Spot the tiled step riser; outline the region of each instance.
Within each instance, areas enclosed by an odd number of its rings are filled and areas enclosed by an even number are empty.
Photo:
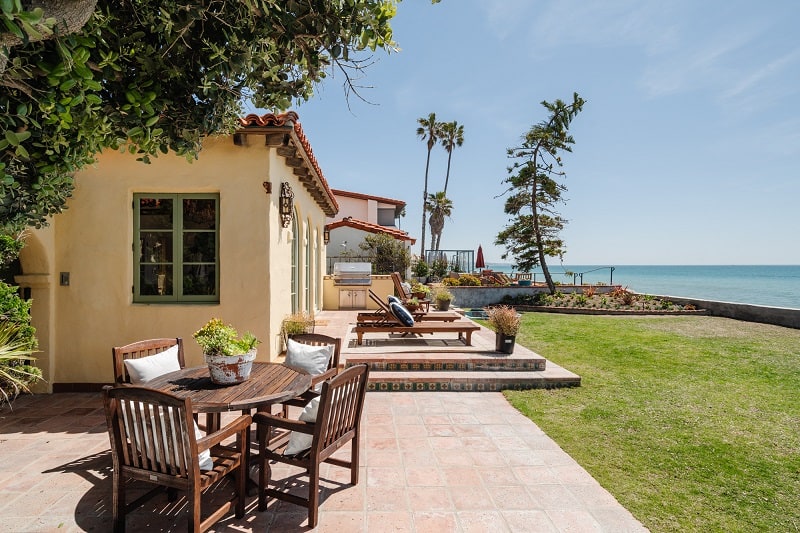
[[[516,390],[549,389],[580,386],[580,381],[559,381],[541,380],[527,381],[511,380],[507,381],[485,380],[476,379],[475,381],[464,382],[438,381],[416,381],[412,379],[394,380],[384,380],[379,376],[371,375],[368,384],[368,391],[393,392],[432,392],[439,391],[462,392],[499,392],[503,390]]]
[[[479,362],[454,362],[450,361],[444,362],[408,363],[389,361],[348,360],[346,367],[366,362],[372,372],[380,372],[384,371],[395,372],[456,371],[462,372],[477,371],[486,371],[499,372],[508,371],[512,372],[529,371],[544,371],[546,367],[546,360],[523,361],[519,360],[499,363]]]

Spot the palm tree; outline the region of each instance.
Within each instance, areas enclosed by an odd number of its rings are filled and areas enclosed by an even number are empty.
[[[436,122],[436,118],[435,113],[430,113],[428,118],[418,118],[417,136],[422,140],[427,142],[427,155],[423,195],[423,202],[422,225],[420,245],[420,256],[424,261],[425,253],[426,223],[426,216],[427,212],[425,206],[428,195],[428,178],[430,158],[431,152],[440,136],[441,123]]]
[[[440,244],[441,234],[443,230],[445,217],[450,217],[452,213],[453,207],[452,201],[446,197],[444,192],[442,191],[433,194],[429,194],[425,207],[426,210],[431,212],[430,222],[432,243],[432,248],[437,251],[440,249]]]
[[[443,191],[446,195],[449,178],[450,168],[452,153],[455,147],[461,147],[464,140],[464,129],[463,125],[458,125],[456,120],[452,122],[441,124],[441,131],[440,133],[442,145],[448,153],[448,158],[446,178]]]

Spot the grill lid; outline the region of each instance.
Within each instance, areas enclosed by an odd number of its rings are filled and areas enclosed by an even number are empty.
[[[334,263],[333,274],[335,284],[361,285],[371,285],[371,274],[372,268],[371,263],[357,262],[352,263]]]

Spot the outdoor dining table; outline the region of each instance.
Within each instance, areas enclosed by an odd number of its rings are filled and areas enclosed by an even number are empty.
[[[189,397],[192,401],[193,411],[197,413],[220,413],[228,411],[241,411],[248,414],[254,409],[261,409],[293,398],[308,390],[311,385],[311,375],[279,363],[253,362],[250,378],[243,382],[231,385],[219,385],[211,382],[208,366],[186,368],[160,376],[148,382],[148,387],[184,398]],[[208,416],[209,432],[218,429],[219,416]]]

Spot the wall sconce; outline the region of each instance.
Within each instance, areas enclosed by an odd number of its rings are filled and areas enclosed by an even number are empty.
[[[293,200],[294,194],[288,182],[282,182],[281,185],[279,211],[281,218],[282,227],[288,228],[292,221],[293,205]]]
[[[323,240],[325,245],[329,244],[330,240],[330,231],[326,226],[323,231]]]

